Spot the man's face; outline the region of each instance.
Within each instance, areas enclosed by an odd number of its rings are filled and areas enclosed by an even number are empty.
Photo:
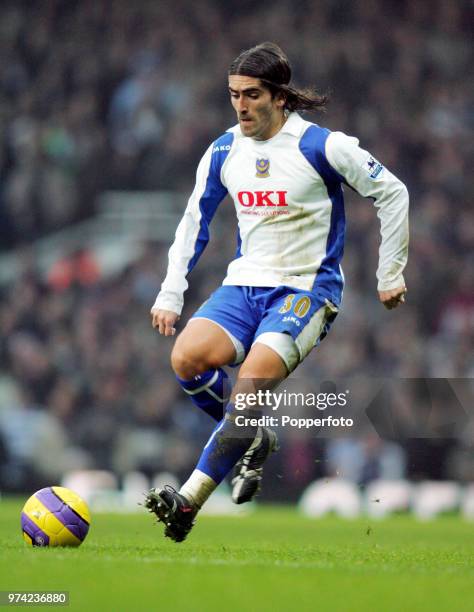
[[[273,99],[270,92],[261,82],[258,78],[239,75],[229,75],[229,89],[232,105],[236,112],[243,135],[258,140],[267,140],[276,134],[284,123],[284,106],[285,100],[278,94]]]

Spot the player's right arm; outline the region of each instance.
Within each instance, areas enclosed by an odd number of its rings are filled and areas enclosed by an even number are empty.
[[[228,192],[221,180],[221,168],[226,156],[222,155],[222,146],[226,147],[225,152],[229,150],[230,146],[217,144],[222,141],[230,143],[231,135],[226,133],[208,148],[198,166],[195,187],[190,197],[184,214],[177,228],[174,241],[169,251],[167,273],[155,302],[151,310],[152,324],[163,335],[173,335],[175,331],[175,324],[181,313],[184,301],[183,295],[188,286],[187,274],[193,269],[209,240],[209,225],[219,204]]]

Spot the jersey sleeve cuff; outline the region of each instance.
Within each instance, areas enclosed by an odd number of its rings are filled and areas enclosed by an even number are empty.
[[[401,275],[392,280],[388,281],[384,280],[379,281],[377,287],[378,291],[387,291],[401,287],[405,287],[405,283],[403,275]]]
[[[157,309],[168,310],[180,315],[183,307],[184,301],[182,297],[177,295],[170,292],[160,292],[157,297],[155,302],[152,308]]]

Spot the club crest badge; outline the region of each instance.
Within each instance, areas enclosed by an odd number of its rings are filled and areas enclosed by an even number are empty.
[[[261,178],[265,178],[269,176],[270,160],[265,158],[261,158],[256,160],[256,177]]]

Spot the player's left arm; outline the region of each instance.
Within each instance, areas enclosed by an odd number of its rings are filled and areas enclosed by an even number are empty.
[[[357,139],[338,132],[332,132],[328,137],[326,143],[326,156],[331,166],[343,177],[347,184],[363,196],[373,198],[381,228],[381,242],[379,250],[379,262],[377,273],[379,298],[386,308],[393,309],[404,302],[407,290],[403,275],[408,256],[409,231],[408,220],[409,198],[406,186],[367,151],[359,147]]]

